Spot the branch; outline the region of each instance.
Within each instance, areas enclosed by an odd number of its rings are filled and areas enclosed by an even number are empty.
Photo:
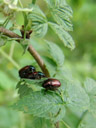
[[[32,55],[37,62],[44,74],[48,77],[50,76],[48,71],[43,61],[38,53],[33,47],[31,44],[30,44],[28,48],[29,53]],[[20,44],[20,39],[22,39],[22,37],[15,33],[9,30],[2,27],[0,27],[0,33],[2,33],[2,34],[7,36],[11,38],[19,38],[15,41],[18,41]]]
[[[2,27],[0,27],[0,33],[2,33],[2,34],[7,36],[11,38],[17,38],[21,39],[22,37],[11,31]]]

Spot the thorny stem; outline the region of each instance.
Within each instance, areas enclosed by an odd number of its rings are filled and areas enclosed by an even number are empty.
[[[43,61],[40,56],[37,52],[33,47],[31,44],[30,44],[28,48],[29,53],[32,55],[37,62],[44,74],[48,77],[50,76],[48,71]],[[22,39],[22,37],[11,31],[2,27],[0,27],[0,33],[1,33],[9,37],[14,38],[18,38],[16,39],[20,44],[20,39]]]

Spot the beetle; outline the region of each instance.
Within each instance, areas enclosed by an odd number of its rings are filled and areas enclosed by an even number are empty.
[[[27,76],[28,79],[40,79],[44,77],[45,77],[45,73],[44,75],[43,73],[39,71],[37,72],[29,73]]]
[[[31,65],[28,65],[24,67],[19,70],[19,74],[20,78],[27,78],[29,73],[30,74],[31,74],[35,72],[36,71],[35,67]]]
[[[40,79],[46,77],[45,74],[39,71],[38,72],[38,76]]]
[[[61,86],[61,84],[59,80],[51,78],[49,78],[43,82],[42,87],[43,87],[47,90],[57,90],[57,88]]]

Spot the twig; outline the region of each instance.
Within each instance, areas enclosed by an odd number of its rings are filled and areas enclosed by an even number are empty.
[[[0,33],[1,33],[11,38],[16,38],[21,39],[22,37],[11,31],[2,27],[0,27]]]
[[[45,65],[39,54],[37,52],[32,46],[33,45],[29,45],[29,46],[28,50],[33,57],[34,57],[38,64],[39,65],[46,76],[49,77],[49,73],[48,70],[47,70]]]
[[[48,71],[43,61],[40,56],[37,52],[33,47],[31,44],[30,44],[28,48],[28,50],[30,53],[34,58],[37,62],[44,74],[48,77],[50,76]],[[17,40],[20,44],[20,39],[22,39],[22,37],[15,33],[9,30],[2,27],[0,27],[0,33],[1,33],[11,38],[17,38],[16,42]]]

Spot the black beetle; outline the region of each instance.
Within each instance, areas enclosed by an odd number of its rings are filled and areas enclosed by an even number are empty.
[[[47,90],[56,90],[59,86],[60,88],[61,84],[59,80],[51,78],[49,78],[43,82],[42,86]]]
[[[19,74],[20,78],[27,78],[28,76],[28,74],[30,74],[36,71],[34,66],[30,65],[26,66],[19,70]]]

